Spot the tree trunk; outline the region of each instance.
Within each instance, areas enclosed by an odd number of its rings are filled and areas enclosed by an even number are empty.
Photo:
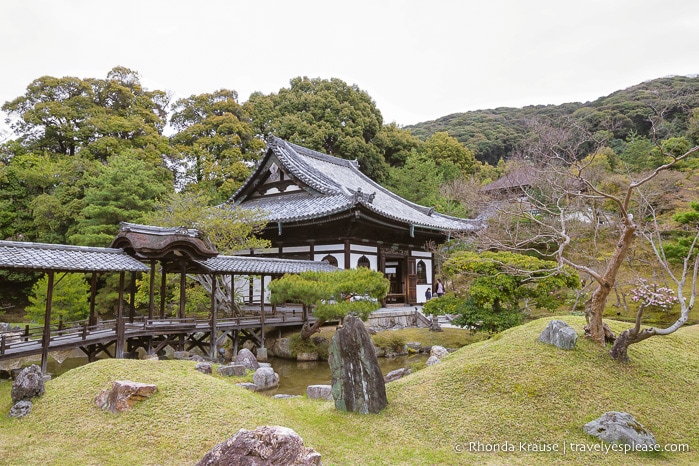
[[[305,340],[309,339],[312,335],[316,333],[320,333],[320,328],[326,321],[322,319],[318,319],[311,325],[307,322],[305,322],[302,328],[301,333],[301,337]]]
[[[602,319],[605,306],[608,297],[615,283],[616,277],[630,246],[634,239],[637,227],[629,217],[624,222],[622,231],[614,253],[611,258],[604,273],[598,281],[598,287],[594,292],[590,301],[589,313],[590,317],[588,324],[589,334],[590,338],[602,345],[605,345],[605,337],[608,339],[613,334],[609,328],[603,323]]]

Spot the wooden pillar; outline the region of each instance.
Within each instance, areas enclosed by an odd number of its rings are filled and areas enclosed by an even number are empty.
[[[186,292],[186,263],[183,261],[181,264],[180,290],[180,296],[178,317],[182,320],[185,316]]]
[[[48,271],[48,282],[46,300],[46,306],[44,327],[43,330],[42,345],[41,368],[42,374],[46,374],[48,358],[48,350],[50,343],[50,336],[51,314],[52,300],[54,281],[54,271]]]
[[[233,357],[237,356],[238,352],[239,340],[239,330],[235,329],[237,330],[232,331],[234,332],[233,345]]]
[[[350,269],[351,267],[350,260],[351,262],[350,245],[350,240],[345,240],[344,243],[344,269]]]
[[[166,273],[165,269],[164,264],[161,264],[162,272],[161,278],[160,301],[160,319],[164,319],[165,315],[166,299]]]
[[[265,313],[264,298],[265,292],[264,279],[264,275],[261,275],[260,278],[261,282],[260,286],[261,312],[261,344],[264,348],[265,340]]]
[[[154,303],[155,296],[154,292],[155,280],[156,266],[156,262],[153,258],[150,262],[150,271],[149,294],[149,309],[148,318],[153,320],[155,309],[155,301]]]
[[[123,297],[125,277],[125,272],[121,270],[119,279],[118,300],[118,304],[116,320],[116,337],[117,335],[115,354],[115,358],[121,359],[124,355],[125,333],[125,329],[123,315]]]
[[[211,360],[216,361],[217,359],[217,309],[216,286],[216,275],[212,275],[211,308],[210,333],[210,352],[209,356]]]
[[[314,242],[312,239],[309,243],[309,260],[313,261],[314,259]]]
[[[232,272],[230,275],[230,313],[232,318],[235,314],[235,286],[234,288],[235,280],[235,276]]]
[[[129,289],[130,293],[129,302],[129,322],[132,323],[134,322],[135,314],[135,303],[136,281],[136,272],[131,272],[131,277]]]
[[[97,272],[93,272],[91,279],[90,306],[90,311],[88,322],[88,326],[93,326],[97,324],[97,318],[95,310],[95,303],[97,284]]]

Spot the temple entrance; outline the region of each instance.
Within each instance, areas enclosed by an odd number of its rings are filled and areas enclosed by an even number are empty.
[[[386,298],[386,304],[411,304],[417,302],[417,296],[416,289],[417,279],[415,262],[415,258],[395,257],[386,257],[384,267],[384,275],[389,279],[390,285],[389,292]]]

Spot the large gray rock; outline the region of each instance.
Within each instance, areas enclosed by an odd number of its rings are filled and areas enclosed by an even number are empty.
[[[441,360],[438,356],[433,355],[431,356],[430,356],[426,362],[426,366],[430,366],[438,364],[442,361]]]
[[[272,352],[274,356],[286,359],[291,359],[293,358],[291,346],[291,338],[277,338],[272,347]]]
[[[11,396],[14,403],[24,400],[30,400],[35,397],[42,396],[45,390],[43,374],[40,367],[34,364],[21,370],[14,381],[11,390]]]
[[[205,374],[212,374],[213,368],[213,367],[212,363],[208,362],[197,362],[194,369]]]
[[[253,375],[253,381],[257,388],[255,389],[258,391],[263,391],[273,389],[278,387],[279,383],[279,375],[270,367],[259,367]]]
[[[103,390],[95,397],[95,404],[101,409],[116,413],[130,410],[135,404],[148,398],[153,394],[157,392],[157,386],[153,384],[147,384],[125,380],[119,380],[112,382],[112,389]]]
[[[380,369],[371,338],[364,324],[358,317],[351,315],[344,319],[344,324],[333,336],[329,349],[329,363],[332,375],[332,391],[336,409],[364,414],[371,413],[378,413],[388,405],[384,379]]]
[[[306,393],[308,399],[316,399],[332,401],[334,400],[332,392],[332,386],[330,385],[317,384],[307,386]]]
[[[585,424],[584,431],[589,434],[609,443],[615,443],[635,446],[640,445],[650,446],[656,445],[656,441],[653,435],[630,414],[623,412],[607,412],[597,419]]]
[[[571,350],[575,348],[578,335],[574,329],[564,322],[560,320],[551,320],[546,327],[541,333],[539,337],[540,342],[553,345],[564,350]]]
[[[407,375],[411,374],[411,369],[409,368],[401,368],[389,372],[384,378],[385,383],[388,383],[399,379]]]
[[[234,364],[239,365],[243,365],[248,369],[257,370],[260,366],[257,360],[254,355],[249,349],[244,348],[239,351],[234,360]]]
[[[430,356],[435,356],[441,360],[443,358],[448,355],[448,350],[442,346],[441,346],[436,345],[431,347],[430,352]]]
[[[279,426],[261,426],[252,431],[241,429],[236,435],[225,441],[215,445],[195,466],[219,466],[238,465],[255,466],[292,465],[321,465],[321,455],[311,448],[305,447],[299,435],[291,429]]]
[[[9,417],[21,418],[29,414],[33,406],[32,402],[28,400],[22,400],[13,405],[9,413]]]
[[[218,373],[223,376],[246,376],[246,368],[242,365],[236,365],[232,364],[228,365],[219,366],[217,370]]]

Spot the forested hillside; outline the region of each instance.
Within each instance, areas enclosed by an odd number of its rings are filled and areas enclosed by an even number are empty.
[[[477,160],[495,165],[502,159],[507,159],[528,134],[527,121],[539,118],[546,118],[555,120],[572,119],[583,121],[594,131],[603,132],[609,139],[608,145],[619,153],[623,150],[625,142],[631,137],[651,137],[650,117],[662,111],[666,124],[659,139],[684,136],[688,131],[696,139],[699,130],[696,125],[689,125],[693,110],[699,107],[699,77],[687,77],[675,76],[648,81],[586,103],[568,103],[560,105],[533,105],[520,108],[501,108],[473,111],[448,115],[433,121],[428,121],[405,127],[422,140],[437,132],[446,132],[473,151]]]

